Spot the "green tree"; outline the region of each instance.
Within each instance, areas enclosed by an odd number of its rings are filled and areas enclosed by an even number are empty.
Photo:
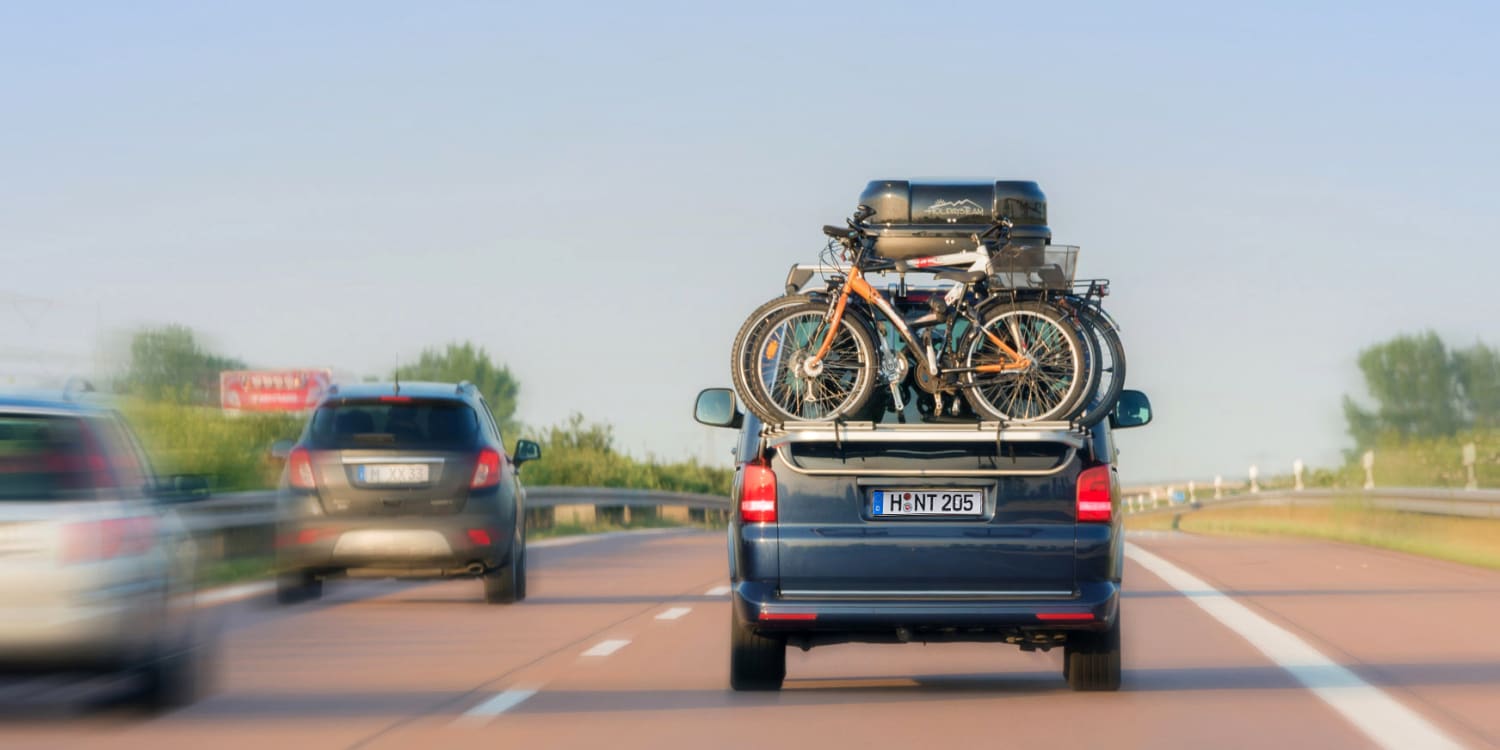
[[[406,381],[471,382],[485,398],[497,422],[508,436],[519,428],[514,419],[520,385],[506,366],[495,363],[484,348],[465,342],[461,344],[451,343],[442,349],[431,348],[423,351],[416,362],[398,367],[395,376]]]
[[[1453,365],[1466,417],[1475,429],[1489,429],[1500,428],[1500,354],[1481,342],[1477,342],[1468,349],[1452,351]]]
[[[1368,389],[1377,404],[1372,413],[1346,397],[1344,406],[1349,431],[1360,447],[1370,445],[1378,433],[1389,432],[1401,438],[1446,436],[1453,434],[1464,425],[1458,381],[1453,361],[1440,338],[1431,331],[1416,335],[1402,335],[1363,350],[1357,359]]]
[[[214,354],[201,346],[190,328],[179,324],[137,331],[131,339],[129,362],[126,372],[117,384],[119,391],[153,401],[172,401],[188,403],[217,403],[219,374],[223,370],[245,369],[244,361]]]
[[[648,456],[646,460],[638,460],[615,450],[612,426],[606,423],[586,422],[582,415],[575,413],[563,424],[550,427],[538,434],[537,439],[542,445],[542,459],[525,466],[523,474],[527,483],[537,486],[557,485],[616,487],[716,494],[727,494],[733,473],[729,468],[705,466],[695,460],[673,463],[662,463]]]

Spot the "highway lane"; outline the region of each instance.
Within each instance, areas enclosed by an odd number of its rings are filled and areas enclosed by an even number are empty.
[[[726,689],[728,605],[724,594],[724,540],[721,534],[668,533],[533,550],[532,599],[514,608],[483,606],[476,582],[331,584],[325,602],[290,609],[230,604],[220,692],[192,708],[149,721],[83,706],[57,706],[58,696],[30,696],[32,710],[0,712],[0,745],[7,747],[352,747],[515,746],[568,747],[1012,745],[1151,747],[1370,747],[1376,741],[1250,642],[1134,560],[1127,569],[1125,690],[1112,694],[1073,694],[1062,683],[1060,654],[1026,654],[1010,646],[970,644],[829,647],[790,655],[787,689],[779,694],[733,694]],[[1351,671],[1441,734],[1469,747],[1500,747],[1500,595],[1500,574],[1362,548],[1306,541],[1209,539],[1178,535],[1133,536],[1140,549],[1181,568]]]

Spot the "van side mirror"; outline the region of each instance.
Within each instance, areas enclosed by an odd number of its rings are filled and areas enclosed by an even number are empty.
[[[281,439],[274,442],[269,449],[269,455],[275,459],[286,460],[295,444],[292,440]]]
[[[534,441],[523,439],[517,441],[514,453],[512,457],[512,462],[518,467],[527,462],[536,460],[541,458],[541,448],[539,444]]]
[[[724,388],[711,388],[701,391],[697,396],[694,413],[695,420],[707,426],[734,428],[739,428],[743,421],[743,414],[738,410],[734,391]]]
[[[1123,390],[1109,418],[1111,427],[1118,429],[1123,429],[1143,426],[1151,422],[1153,417],[1152,409],[1149,399],[1144,392],[1133,390]]]

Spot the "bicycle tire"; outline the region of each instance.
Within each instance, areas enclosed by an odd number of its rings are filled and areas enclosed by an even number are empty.
[[[1082,426],[1090,427],[1102,420],[1112,412],[1124,387],[1126,371],[1126,355],[1116,327],[1107,317],[1094,310],[1085,309],[1079,318],[1097,342],[1100,349],[1108,352],[1107,360],[1100,358],[1100,382],[1096,384],[1092,399],[1086,402],[1077,420]]]
[[[745,319],[734,338],[731,351],[731,375],[732,385],[746,409],[758,415],[765,413],[768,408],[756,402],[750,388],[749,371],[754,367],[755,353],[754,343],[756,335],[776,311],[793,305],[809,303],[813,300],[808,294],[783,295],[769,300],[758,307]]]
[[[965,367],[984,365],[984,350],[992,347],[985,332],[993,330],[1013,348],[1034,358],[1038,365],[1017,373],[965,373],[963,380],[965,398],[977,414],[1000,420],[1022,423],[1072,419],[1084,396],[1083,387],[1087,378],[1084,357],[1085,346],[1073,324],[1053,305],[1038,300],[987,308],[983,314],[981,327],[968,332],[961,344]]]
[[[868,326],[853,309],[846,309],[830,350],[819,373],[810,376],[800,370],[800,364],[819,348],[826,330],[828,305],[820,302],[808,302],[775,310],[754,338],[756,365],[746,373],[751,397],[746,403],[763,422],[774,424],[795,421],[830,421],[860,413],[873,395],[878,367],[875,345]]]

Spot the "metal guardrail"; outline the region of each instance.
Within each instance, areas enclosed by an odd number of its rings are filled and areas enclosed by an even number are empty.
[[[200,501],[179,504],[174,507],[184,523],[200,541],[210,547],[210,556],[222,559],[268,554],[273,547],[276,517],[275,507],[277,493],[272,490],[216,495]],[[731,505],[727,496],[615,488],[541,486],[527,488],[528,518],[532,510],[565,506],[593,506],[599,508],[685,507],[691,510],[728,511]]]
[[[1171,512],[1180,513],[1216,507],[1245,506],[1325,506],[1353,500],[1363,502],[1374,508],[1424,514],[1500,519],[1500,490],[1477,490],[1422,488],[1378,488],[1370,490],[1334,490],[1324,489],[1263,491],[1258,493],[1237,494],[1217,500],[1208,499],[1190,503],[1166,503],[1154,505],[1127,505],[1127,512],[1138,515]]]

